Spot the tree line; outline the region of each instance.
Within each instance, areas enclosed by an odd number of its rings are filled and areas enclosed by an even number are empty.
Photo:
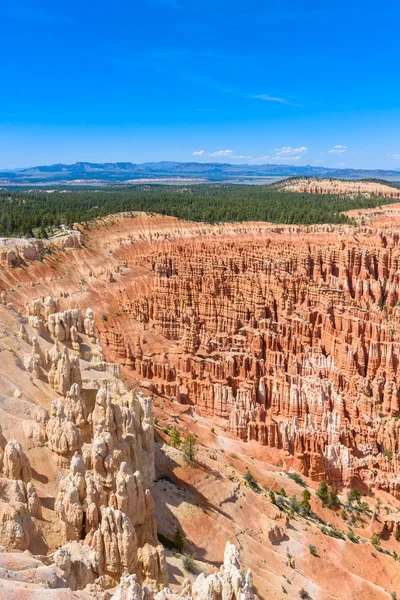
[[[130,187],[111,187],[96,189],[71,189],[57,190],[51,193],[40,191],[0,191],[0,237],[46,237],[63,225],[72,227],[74,223],[85,222],[114,213],[129,211],[142,211],[172,216],[188,220],[209,222],[266,221],[285,224],[302,224],[306,225],[327,223],[338,224],[353,223],[343,212],[350,209],[373,208],[384,204],[393,203],[395,199],[358,196],[354,197],[330,194],[322,195],[281,190],[271,185],[252,186],[248,185],[207,184],[203,185],[168,186],[164,185],[138,185]]]

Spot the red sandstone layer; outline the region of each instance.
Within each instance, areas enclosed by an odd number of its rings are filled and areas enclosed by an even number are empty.
[[[21,305],[31,298],[49,294],[60,297],[63,307],[92,306],[96,311],[96,322],[107,358],[122,363],[127,377],[162,397],[193,405],[200,415],[225,419],[234,433],[243,440],[254,440],[281,452],[287,464],[316,480],[324,478],[347,484],[356,479],[399,496],[398,470],[400,394],[396,380],[400,354],[399,336],[400,262],[399,230],[395,223],[396,206],[388,208],[392,220],[385,219],[385,212],[371,219],[371,226],[356,229],[348,227],[288,228],[259,223],[214,226],[182,222],[172,218],[145,215],[109,217],[82,230],[82,247],[54,249],[38,261],[4,255],[1,277],[5,300]]]

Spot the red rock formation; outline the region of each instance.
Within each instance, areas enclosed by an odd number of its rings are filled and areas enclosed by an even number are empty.
[[[16,268],[6,270],[3,280],[8,301],[19,303],[33,296],[32,283],[36,281],[34,292],[59,296],[58,306],[47,303],[44,316],[57,339],[70,337],[76,352],[80,330],[94,336],[91,313],[82,325],[71,313],[77,299],[82,306],[94,306],[99,336],[107,358],[120,363],[129,379],[158,394],[193,406],[201,416],[223,418],[238,437],[276,448],[293,457],[295,469],[317,480],[323,478],[348,484],[356,477],[400,496],[400,486],[397,481],[400,428],[400,389],[397,382],[400,354],[400,237],[395,221],[382,227],[340,227],[288,228],[255,223],[219,226],[184,224],[174,219],[142,216],[106,219],[101,227],[87,232],[86,246],[55,256],[49,255],[45,264],[32,264],[21,276],[19,288],[14,287]],[[53,363],[54,385],[66,392],[75,381],[66,357],[57,357]],[[106,456],[112,452],[104,435],[94,441]],[[33,350],[29,368],[40,371],[41,357]],[[31,319],[38,318],[33,307]]]

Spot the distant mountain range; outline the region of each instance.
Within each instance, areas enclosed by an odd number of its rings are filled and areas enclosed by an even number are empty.
[[[400,180],[400,171],[376,169],[337,169],[318,166],[303,166],[268,164],[260,165],[234,165],[226,163],[208,163],[188,162],[190,163],[162,161],[137,164],[128,162],[102,163],[78,162],[72,165],[58,164],[0,172],[0,186],[26,185],[89,184],[106,184],[152,182],[178,183],[186,180],[204,182],[222,182],[226,181],[235,182],[256,182],[295,176],[329,177],[347,179],[374,178],[392,180]]]

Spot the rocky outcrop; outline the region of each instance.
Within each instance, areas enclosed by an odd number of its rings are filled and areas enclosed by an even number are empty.
[[[288,458],[287,464],[316,480],[324,479],[348,485],[356,478],[397,494],[400,398],[397,374],[400,359],[398,322],[400,241],[396,230],[359,230],[356,236],[345,228],[339,232],[332,228],[286,231],[282,227],[255,235],[249,226],[249,233],[237,234],[236,238],[215,234],[200,238],[178,237],[167,244],[136,244],[135,261],[140,260],[141,273],[146,273],[146,287],[140,288],[121,279],[116,297],[120,318],[101,322],[100,336],[107,355],[118,360],[137,382],[160,395],[193,406],[201,416],[226,419],[232,431],[243,441],[255,440],[263,445],[282,450]],[[121,242],[119,253],[134,271],[136,262],[130,261],[129,246]]]
[[[0,429],[0,469],[2,476],[0,474],[0,534],[2,545],[12,550],[26,550],[37,533],[34,519],[41,519],[42,513],[40,501],[35,487],[31,481],[31,468],[29,460],[24,450],[19,442],[14,439],[6,441]]]
[[[49,296],[27,304],[27,320],[18,315],[17,320],[21,321],[13,348],[21,344],[24,359],[17,362],[24,390],[16,388],[7,410],[23,416],[21,427],[15,420],[13,428],[21,434],[21,440],[7,439],[0,429],[0,529],[1,544],[10,550],[44,549],[56,539],[63,547],[54,554],[54,565],[48,572],[55,587],[68,587],[72,590],[87,590],[90,598],[103,598],[107,587],[115,587],[123,573],[136,574],[140,584],[152,585],[155,591],[167,582],[165,558],[157,539],[153,500],[150,489],[154,478],[154,433],[151,414],[151,400],[136,392],[128,392],[119,376],[119,368],[104,362],[95,334],[93,312],[87,309],[84,317],[79,309],[60,311],[60,301]],[[41,390],[37,395],[54,393],[49,412],[42,406],[30,405],[25,400],[26,389]],[[37,461],[40,456],[50,469],[56,467],[51,483],[46,475],[40,475],[31,467],[28,455]],[[52,511],[52,498],[46,496],[46,490],[57,488]],[[32,474],[40,482],[41,496],[31,480]],[[14,384],[7,378],[6,389]]]
[[[390,472],[397,472],[398,432],[397,416],[400,410],[400,392],[397,385],[398,353],[399,235],[389,222],[382,229],[362,226],[358,230],[325,226],[305,229],[252,224],[230,226],[172,225],[170,230],[147,230],[140,224],[125,225],[120,219],[121,235],[108,235],[107,250],[99,254],[98,276],[106,284],[105,304],[111,309],[99,323],[103,345],[108,356],[120,362],[138,383],[163,396],[194,406],[200,415],[228,419],[231,430],[243,441],[257,440],[260,444],[280,449],[292,457],[287,463],[316,480],[323,478],[347,484],[355,477],[398,494],[396,479]],[[73,357],[54,349],[45,368],[34,344],[29,368],[35,378],[48,377],[44,372],[50,367],[49,379],[62,396],[76,383],[69,364],[83,351],[80,335],[95,339],[93,314],[89,308],[84,318],[76,309],[62,310],[60,301],[46,296],[28,305],[31,324],[39,333],[41,327],[57,340],[67,342]],[[111,454],[105,436],[95,442],[101,448],[100,459]],[[97,278],[91,267],[86,284]],[[368,185],[364,193],[381,193]],[[140,275],[141,286],[136,284],[135,273]]]
[[[207,600],[217,598],[228,598],[232,600],[259,600],[253,591],[252,574],[250,568],[245,575],[240,569],[239,552],[236,547],[228,542],[225,549],[224,562],[219,571],[211,575],[200,574],[193,583],[189,579],[185,579],[179,592],[173,592],[166,587],[155,596],[155,600],[180,600],[184,598],[196,600]],[[137,580],[136,575],[122,577],[119,585],[111,600],[152,600],[154,596],[153,591],[147,586],[142,588]]]
[[[80,431],[73,421],[69,420],[65,412],[63,400],[59,398],[54,400],[51,406],[51,415],[46,426],[46,433],[49,447],[57,454],[69,460],[76,451],[82,448],[83,441],[82,436]]]
[[[66,589],[85,592],[88,598],[105,598],[105,590],[120,583],[117,594],[134,594],[149,600],[160,590],[169,595],[164,547],[158,543],[154,512],[154,501],[150,490],[154,477],[154,435],[151,400],[140,392],[127,392],[123,385],[107,384],[115,375],[112,369],[98,370],[98,362],[88,364],[77,355],[70,357],[71,347],[77,336],[60,340],[60,330],[49,330],[46,324],[50,316],[60,314],[58,303],[49,300],[31,305],[30,312],[36,323],[28,325],[23,336],[18,338],[30,349],[29,356],[35,359],[38,369],[37,373],[29,369],[30,361],[25,363],[33,385],[46,386],[61,394],[51,402],[50,416],[43,407],[35,407],[30,414],[29,426],[25,428],[24,444],[0,434],[0,456],[3,476],[0,480],[0,533],[3,543],[9,551],[23,551],[46,543],[50,505],[48,498],[42,499],[31,479],[32,473],[42,484],[46,481],[30,464],[29,455],[34,457],[37,452],[46,460],[57,465],[58,475],[55,480],[58,490],[54,503],[55,528],[61,548],[46,558],[43,565],[38,558],[27,574],[9,568],[6,576],[2,571],[0,554],[0,590],[7,590],[7,582],[11,577],[17,587],[28,580],[33,590],[48,589]],[[230,595],[246,593],[252,580],[239,572],[237,556],[227,551],[224,567],[212,579],[199,577],[193,585],[185,583],[182,594],[200,598],[224,588]],[[24,392],[16,388],[13,402],[20,402],[20,410],[26,411]],[[93,331],[82,329],[82,344],[92,344]],[[95,373],[99,373],[104,387],[84,387],[94,385]],[[71,358],[75,358],[73,374],[71,368]],[[89,378],[85,376],[85,369],[91,370]],[[32,336],[32,330],[43,334]]]
[[[41,407],[37,411],[34,423],[30,423],[29,428],[28,436],[32,441],[33,445],[36,447],[43,447],[47,441],[47,437],[46,426],[49,420],[49,416],[47,410]]]
[[[79,597],[72,592],[86,590],[85,596],[78,595],[86,600],[105,599],[106,595],[102,586],[103,579],[97,575],[100,569],[95,552],[85,545],[72,542],[67,545],[59,548],[49,560],[37,557],[33,557],[28,553],[0,553],[0,596],[7,597],[6,593],[11,593],[11,597],[19,593],[24,597],[33,599],[44,597],[56,600],[61,597],[68,600]]]
[[[91,308],[87,308],[84,318],[80,309],[70,309],[60,312],[60,306],[59,299],[48,296],[41,299],[37,299],[31,302],[26,305],[26,311],[29,318],[30,325],[42,336],[46,331],[55,341],[55,348],[47,356],[47,362],[57,371],[59,361],[61,357],[60,352],[66,353],[67,349],[59,346],[59,343],[69,342],[72,349],[77,356],[81,356],[81,334],[87,336],[92,343],[97,344],[97,339],[95,333],[94,314]],[[20,334],[23,339],[27,340],[26,330],[22,324]],[[97,355],[102,359],[101,349],[97,349],[93,352],[92,357]],[[62,367],[66,370],[65,363]]]
[[[192,586],[192,593],[193,599],[201,600],[221,594],[229,598],[237,599],[244,598],[251,600],[257,600],[257,596],[253,593],[252,586],[253,586],[251,569],[248,570],[246,574],[240,571],[239,551],[234,545],[228,542],[226,546],[224,557],[224,562],[219,572],[214,575],[206,576],[202,574],[196,579]]]
[[[57,550],[54,555],[54,566],[59,569],[67,583],[67,587],[74,591],[86,589],[90,590],[92,585],[98,587],[99,591],[102,591],[104,584],[104,580],[99,563],[98,556],[90,547],[83,543],[71,542]],[[93,594],[95,598],[98,595]]]
[[[400,198],[400,191],[394,187],[383,183],[362,181],[346,181],[330,179],[299,178],[301,179],[290,179],[277,185],[286,190],[292,190],[300,193],[323,194],[354,196],[359,196],[391,198]]]
[[[56,343],[52,350],[47,353],[47,364],[50,368],[48,375],[49,384],[61,395],[66,395],[72,385],[76,384],[80,386],[82,382],[79,367],[79,360],[74,356],[70,356],[68,349],[65,345],[61,347]]]
[[[3,465],[3,472],[5,476],[11,479],[20,480],[27,483],[31,480],[31,471],[28,457],[26,455],[20,443],[16,440],[10,440],[6,445],[4,450]]]
[[[48,249],[59,248],[63,249],[72,248],[79,248],[81,245],[81,236],[79,231],[73,231],[59,237],[47,240],[41,240],[33,238],[29,239],[13,238],[2,238],[0,241],[0,262],[8,267],[15,268],[21,265],[28,264],[34,261],[40,261],[44,250]]]
[[[102,508],[101,519],[99,528],[95,531],[91,540],[91,545],[97,552],[100,558],[100,563],[105,573],[115,579],[125,572],[134,574],[137,570],[137,552],[138,548],[136,532],[128,516],[120,511],[113,508]]]
[[[33,384],[43,394],[56,387],[44,404],[50,414],[38,421],[31,411],[28,442],[20,441],[26,453],[48,452],[61,472],[56,504],[64,539],[104,546],[104,566],[123,569],[125,552],[121,536],[110,535],[112,551],[106,551],[107,523],[102,527],[104,511],[125,514],[135,532],[137,543],[136,581],[140,586],[157,561],[150,493],[154,445],[150,401],[139,394],[128,394],[118,376],[120,367],[129,384],[192,408],[189,412],[224,423],[241,441],[262,444],[260,455],[314,479],[354,485],[359,483],[400,496],[399,474],[400,396],[398,383],[399,355],[400,246],[398,206],[384,212],[377,209],[360,227],[326,225],[306,228],[252,223],[213,226],[145,215],[113,217],[86,230],[85,249],[34,262],[27,269],[18,271],[5,265],[2,279],[6,294],[1,300],[17,307],[41,294],[41,300],[29,303],[27,317],[18,324],[18,344],[24,349],[29,376],[23,391]],[[73,443],[58,444],[52,430],[74,431]],[[106,358],[119,364],[105,363],[98,342],[94,342],[93,315]],[[282,530],[264,531],[270,542],[282,540]],[[133,493],[138,512],[131,511],[125,495]],[[109,569],[105,577],[107,586],[120,577]],[[76,301],[85,307],[80,316],[75,312]],[[96,306],[95,315],[85,309]]]
[[[56,600],[60,597],[71,600],[79,595],[68,593],[82,590],[78,597],[87,600],[110,600],[110,595],[104,592],[104,575],[98,575],[101,570],[97,553],[84,544],[71,542],[55,552],[51,561],[43,561],[26,554],[0,553],[0,595],[11,589],[14,593],[20,590],[24,598],[39,598],[42,590],[50,600]],[[252,577],[250,569],[246,575],[240,570],[239,554],[236,548],[228,543],[225,552],[224,562],[219,571],[212,575],[200,574],[193,583],[188,579],[183,581],[180,591],[174,592],[165,587],[158,593],[150,586],[139,583],[137,575],[126,573],[122,576],[116,589],[111,596],[111,600],[179,600],[183,599],[206,600],[213,598],[229,598],[233,600],[258,600],[252,589]]]
[[[40,517],[41,513],[40,503],[34,486],[28,482],[28,486],[21,480],[0,478],[0,533],[2,541],[2,545],[10,550],[26,550],[37,533],[34,521],[31,517]]]
[[[34,486],[30,481],[26,486],[26,490],[28,509],[31,515],[36,518],[42,518],[42,511],[40,501],[38,495]]]

